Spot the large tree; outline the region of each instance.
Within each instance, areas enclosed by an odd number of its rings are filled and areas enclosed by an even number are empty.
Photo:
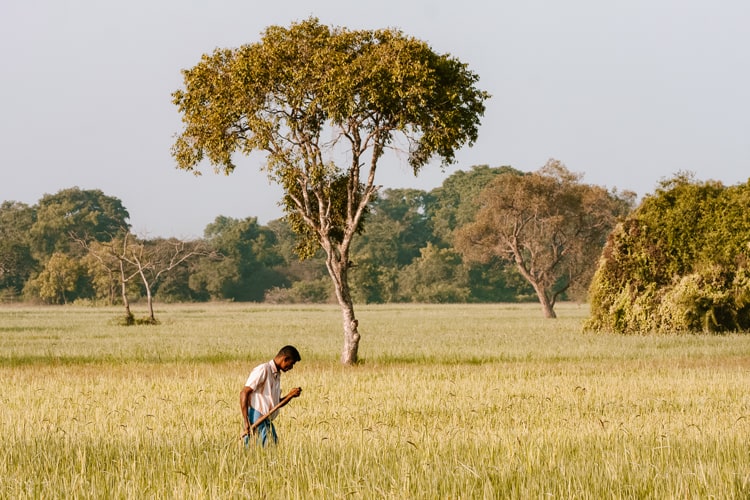
[[[459,229],[455,235],[456,245],[468,259],[486,260],[497,257],[510,261],[535,290],[545,317],[555,318],[554,306],[559,296],[572,288],[586,288],[594,271],[597,260],[607,236],[614,227],[618,219],[629,211],[634,198],[632,193],[617,194],[601,187],[580,183],[580,175],[570,172],[560,161],[550,160],[544,167],[530,174],[522,174],[511,171],[497,176],[480,195],[480,207],[473,222]]]
[[[184,88],[172,94],[183,118],[184,128],[171,150],[180,168],[195,172],[205,158],[220,172],[229,173],[235,168],[233,153],[265,152],[267,173],[284,188],[283,204],[288,220],[299,237],[298,253],[303,259],[322,247],[343,318],[344,344],[341,359],[345,365],[358,361],[359,336],[348,280],[350,245],[355,234],[361,231],[368,204],[377,190],[375,176],[378,163],[389,148],[406,145],[409,163],[415,174],[437,156],[445,166],[453,162],[457,148],[475,142],[487,94],[476,87],[479,77],[453,56],[435,53],[427,44],[393,29],[357,31],[326,26],[313,17],[289,27],[269,26],[259,42],[232,49],[218,49],[204,56],[196,66],[184,71]]]

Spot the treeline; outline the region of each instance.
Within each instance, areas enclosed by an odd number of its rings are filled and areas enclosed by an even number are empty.
[[[171,238],[143,239],[130,233],[129,214],[120,201],[97,190],[82,190],[76,187],[43,197],[35,206],[6,200],[0,207],[0,300],[61,304],[68,303],[123,304],[147,298],[150,307],[156,294],[161,302],[210,301],[243,301],[278,303],[335,303],[322,252],[302,261],[296,256],[309,250],[297,248],[298,238],[283,218],[261,226],[255,217],[239,219],[220,216],[205,228],[203,238],[189,242]],[[560,185],[578,186],[577,179],[562,167],[530,176],[509,167],[478,166],[452,174],[440,187],[428,192],[414,189],[385,189],[370,206],[362,230],[354,242],[349,272],[354,301],[361,303],[417,302],[428,303],[538,301],[540,281],[531,284],[525,268],[542,268],[539,262],[515,260],[494,241],[480,258],[468,259],[466,244],[482,202],[488,213],[487,188],[503,174],[505,179],[528,179],[519,185],[495,184],[505,190],[490,196],[497,201],[509,194],[518,198],[512,213],[525,218],[524,211],[555,213],[568,201],[556,200],[555,191],[570,194],[570,186],[561,190]],[[555,298],[582,298],[586,287],[569,288],[567,282],[555,292]],[[578,251],[593,272],[595,260]],[[492,226],[488,231],[501,236],[504,226]],[[604,240],[588,244],[598,254]],[[558,258],[551,254],[543,259],[554,264]],[[559,239],[557,230],[544,237]],[[543,285],[551,290],[555,281]]]
[[[321,256],[300,261],[295,252],[296,236],[282,218],[261,226],[255,217],[239,219],[220,216],[205,228],[202,240],[182,242],[173,238],[142,239],[130,234],[129,213],[120,200],[97,190],[82,190],[76,187],[43,196],[35,206],[5,200],[0,207],[0,301],[24,301],[57,304],[80,302],[103,304],[121,303],[123,293],[133,301],[155,295],[164,302],[224,300],[283,303],[319,303],[333,301],[331,283]],[[471,221],[477,209],[477,195],[490,179],[508,169],[480,166],[451,175],[442,186],[429,192],[412,189],[386,189],[371,206],[363,231],[355,241],[350,273],[355,301],[367,303],[396,302],[485,302],[534,300],[533,290],[511,268],[496,260],[485,263],[466,263],[452,244],[455,230]]]

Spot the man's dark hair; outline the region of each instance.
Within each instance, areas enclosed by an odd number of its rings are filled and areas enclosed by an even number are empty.
[[[277,355],[278,356],[286,357],[291,359],[296,362],[301,361],[301,357],[299,352],[295,346],[288,345],[281,348]]]

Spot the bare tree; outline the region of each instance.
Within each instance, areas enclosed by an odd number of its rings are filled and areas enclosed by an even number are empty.
[[[127,292],[129,283],[138,275],[137,271],[128,270],[126,258],[129,248],[131,235],[128,231],[124,230],[114,238],[107,242],[90,241],[71,232],[71,237],[83,248],[87,251],[87,255],[97,263],[98,269],[104,270],[109,278],[106,285],[109,289],[109,297],[113,299],[112,283],[116,282],[120,290],[120,295],[125,311],[125,324],[134,324],[135,320],[130,308],[130,303]]]
[[[125,230],[108,242],[96,242],[90,243],[79,237],[74,237],[81,246],[88,250],[89,255],[93,256],[102,268],[106,269],[111,275],[117,275],[121,292],[121,296],[125,310],[127,325],[135,322],[130,307],[127,290],[129,284],[138,278],[146,291],[148,314],[147,323],[156,323],[153,305],[153,291],[157,284],[165,275],[190,259],[200,255],[212,255],[203,242],[187,242],[176,239],[140,240]]]
[[[153,241],[134,241],[128,246],[123,261],[133,267],[140,278],[146,292],[149,316],[147,322],[156,323],[153,307],[153,289],[164,275],[195,256],[202,255],[207,255],[211,253],[200,243],[191,243],[173,238]]]

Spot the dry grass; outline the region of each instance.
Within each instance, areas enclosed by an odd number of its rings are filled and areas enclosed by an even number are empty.
[[[558,321],[543,321],[532,306],[384,306],[360,308],[363,364],[349,369],[337,364],[340,342],[338,310],[329,307],[171,306],[156,312],[163,323],[156,327],[117,327],[110,320],[117,310],[63,308],[47,309],[0,308],[0,360],[1,402],[0,497],[7,498],[582,498],[747,498],[750,494],[750,453],[745,442],[750,431],[750,338],[744,335],[633,337],[580,334],[585,307],[561,305]],[[284,376],[284,386],[302,385],[304,395],[285,408],[277,423],[281,445],[268,451],[241,448],[238,391],[250,369],[287,342],[299,345],[304,361]]]

